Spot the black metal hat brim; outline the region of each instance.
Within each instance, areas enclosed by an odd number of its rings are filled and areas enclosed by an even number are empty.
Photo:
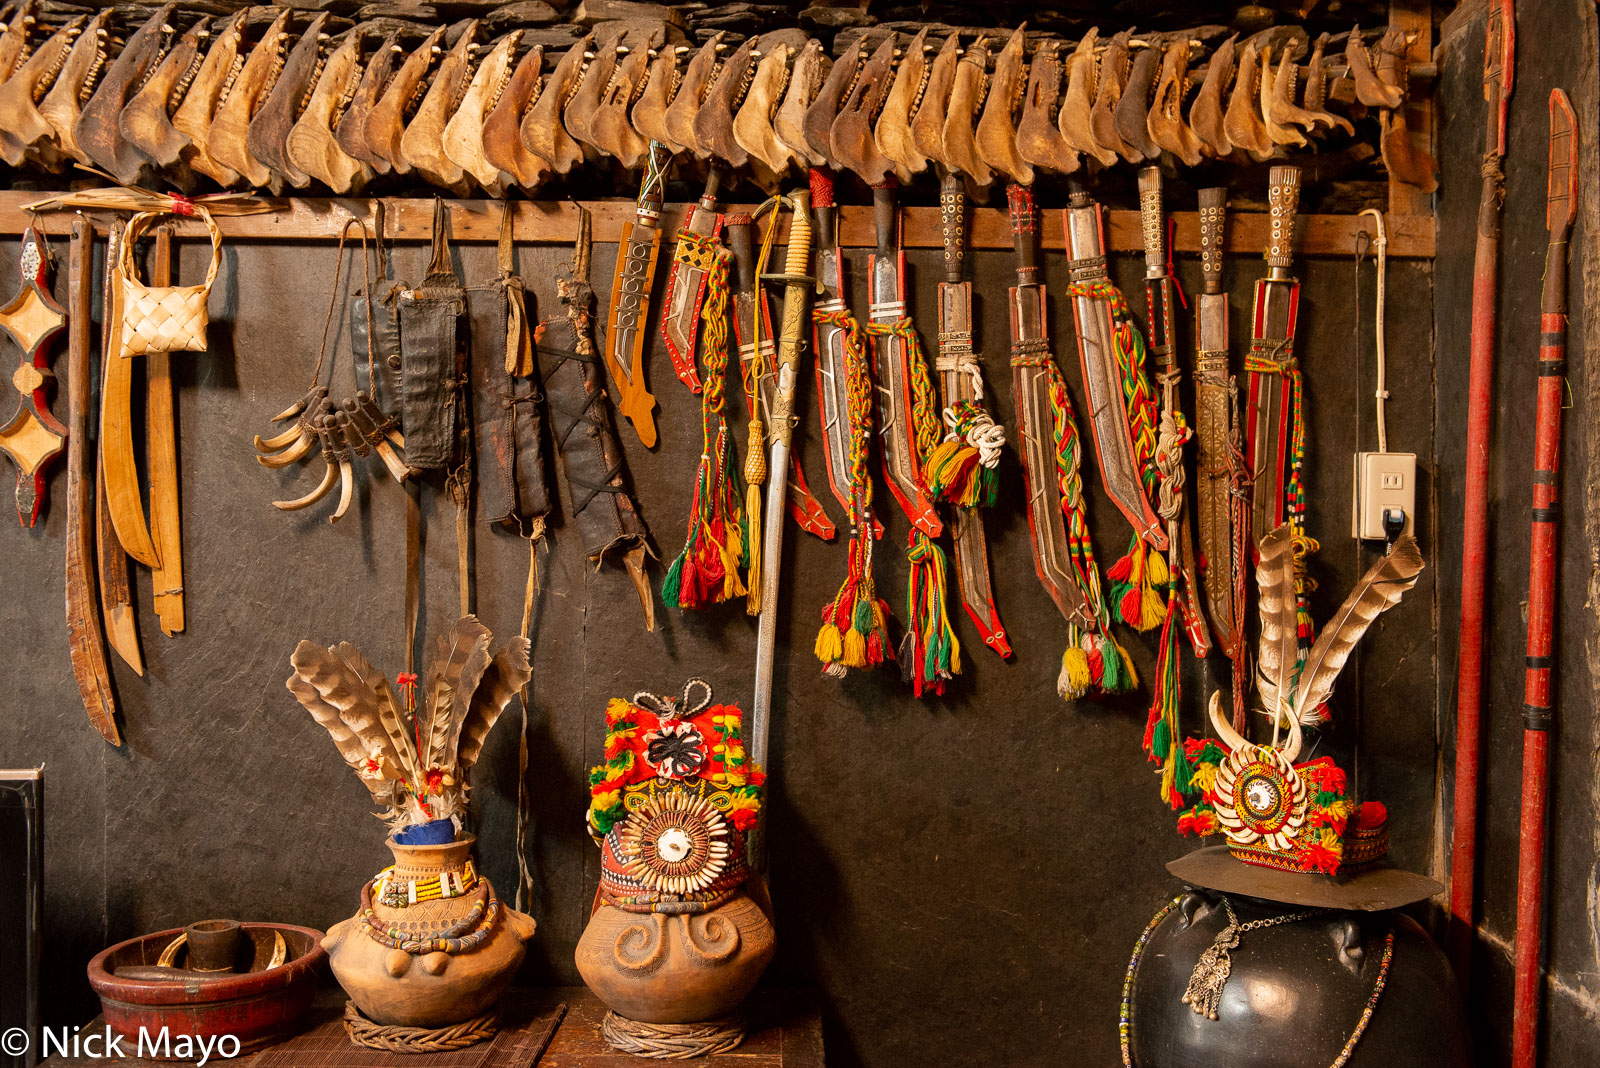
[[[1394,867],[1376,867],[1348,876],[1300,873],[1244,863],[1233,856],[1224,845],[1203,848],[1166,864],[1170,874],[1194,887],[1304,907],[1365,911],[1381,911],[1403,907],[1439,894],[1444,886],[1427,877]]]

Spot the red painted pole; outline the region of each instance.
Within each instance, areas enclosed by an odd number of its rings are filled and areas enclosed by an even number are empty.
[[[1474,888],[1476,861],[1485,580],[1487,560],[1489,447],[1494,359],[1497,275],[1504,179],[1501,163],[1506,149],[1506,112],[1512,88],[1514,48],[1513,0],[1493,0],[1487,20],[1484,84],[1486,111],[1482,196],[1475,253],[1467,423],[1454,795],[1450,899],[1451,924],[1447,939],[1456,974],[1463,990],[1468,984],[1474,927]]]
[[[1530,559],[1524,712],[1524,744],[1516,933],[1514,947],[1513,1068],[1534,1068],[1537,1057],[1548,792],[1548,752],[1553,721],[1552,686],[1556,657],[1553,637],[1557,605],[1557,574],[1560,507],[1559,478],[1566,348],[1568,239],[1575,215],[1578,148],[1575,117],[1566,93],[1557,88],[1550,96],[1550,164],[1547,201],[1548,246],[1542,303]]]

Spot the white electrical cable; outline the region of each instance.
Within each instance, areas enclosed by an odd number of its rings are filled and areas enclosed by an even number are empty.
[[[1375,336],[1376,344],[1376,375],[1375,404],[1379,453],[1387,453],[1385,403],[1389,395],[1385,387],[1386,375],[1386,356],[1384,327],[1385,317],[1385,286],[1387,238],[1383,215],[1378,209],[1369,208],[1361,211],[1360,216],[1372,215],[1376,225],[1377,235],[1374,241],[1377,260],[1376,308]]]

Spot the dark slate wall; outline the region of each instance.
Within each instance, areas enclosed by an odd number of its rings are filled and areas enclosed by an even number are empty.
[[[1509,1060],[1522,760],[1522,706],[1538,324],[1547,235],[1545,217],[1550,90],[1567,89],[1580,120],[1580,212],[1570,251],[1568,406],[1562,459],[1565,514],[1561,530],[1558,711],[1551,758],[1552,811],[1546,925],[1549,982],[1543,987],[1546,1065],[1592,1065],[1600,1056],[1597,912],[1597,788],[1596,628],[1592,611],[1600,499],[1594,466],[1600,423],[1595,419],[1597,316],[1596,195],[1597,93],[1595,8],[1576,0],[1541,0],[1517,5],[1517,71],[1511,107],[1499,296],[1490,492],[1491,530],[1479,863],[1480,898],[1471,986],[1487,1064]],[[1472,278],[1484,106],[1482,98],[1483,4],[1459,9],[1442,34],[1442,178],[1437,270],[1437,335],[1440,358],[1439,424],[1444,442],[1458,441],[1465,427]],[[1463,450],[1445,445],[1440,456],[1440,520],[1452,530],[1462,514]],[[1459,614],[1460,540],[1441,538],[1441,628],[1453,634]],[[1452,744],[1457,673],[1454,640],[1445,641],[1438,704]],[[1448,820],[1454,765],[1447,758],[1443,794]]]
[[[331,282],[330,246],[230,245],[214,302],[214,352],[177,357],[189,632],[169,640],[153,624],[147,573],[135,575],[149,672],[142,681],[117,664],[126,746],[107,748],[86,724],[71,677],[60,610],[64,479],[37,531],[0,524],[8,595],[0,600],[0,644],[12,652],[12,709],[0,722],[0,765],[47,764],[49,1014],[59,1023],[92,1009],[82,966],[106,942],[216,914],[326,926],[354,911],[358,886],[386,860],[364,791],[283,686],[295,642],[352,640],[390,675],[402,668],[403,493],[369,464],[350,516],[331,527],[324,506],[287,516],[267,503],[309,486],[309,471],[268,472],[256,464],[249,437],[305,387]],[[786,547],[772,766],[772,888],[781,934],[774,976],[820,987],[835,1064],[954,1063],[967,1048],[1000,1065],[1114,1062],[1117,1006],[1128,949],[1150,915],[1178,888],[1161,865],[1195,846],[1177,837],[1139,748],[1149,691],[1121,703],[1064,705],[1053,692],[1065,628],[1033,575],[1015,456],[1002,469],[1003,502],[990,519],[997,598],[1018,653],[1009,664],[978,647],[962,615],[963,671],[944,700],[913,701],[891,671],[827,681],[811,656],[816,614],[842,578],[845,551],[791,530]],[[605,699],[706,675],[721,698],[749,703],[754,627],[738,605],[692,616],[661,610],[659,633],[646,635],[630,585],[615,567],[591,571],[558,520],[543,560],[530,723],[534,913],[541,926],[523,977],[531,983],[576,982],[571,956],[593,892],[597,855],[582,830],[585,767],[599,756]],[[1427,871],[1432,844],[1435,571],[1378,629],[1336,700],[1342,715],[1324,746],[1346,760],[1359,734],[1361,793],[1390,803],[1397,861]],[[1357,323],[1353,256],[1304,264],[1301,339],[1307,376],[1317,613],[1324,618],[1371,557],[1348,537],[1351,450],[1373,447],[1370,258]],[[1390,444],[1422,458],[1424,543],[1431,560],[1434,367],[1430,358],[1431,266],[1396,260],[1389,272]],[[699,435],[699,409],[657,350],[649,358],[663,445],[651,454],[623,429],[638,500],[666,560],[681,547]],[[515,714],[497,729],[476,777],[481,864],[506,893],[514,883]],[[528,556],[521,542],[477,525],[478,612],[499,635],[515,632]],[[1011,423],[1005,296],[1011,255],[994,250],[973,257],[990,387]],[[425,489],[427,625],[444,627],[455,607],[454,524],[437,484]],[[557,314],[552,277],[569,254],[550,246],[524,247],[518,262],[543,314]],[[880,587],[903,614],[905,522],[895,513],[878,557]],[[1122,553],[1128,531],[1090,475],[1092,525],[1103,566]],[[939,253],[913,253],[914,308],[931,346]],[[1249,290],[1262,265],[1252,256],[1228,264],[1237,352],[1248,335]],[[1050,325],[1082,408],[1068,310],[1055,300]],[[802,449],[813,486],[825,485],[809,395]],[[1141,261],[1124,253],[1114,267],[1135,307],[1142,307]],[[492,247],[457,250],[468,281],[492,275]],[[1199,671],[1190,664],[1183,693],[1186,728],[1201,727]],[[416,278],[425,252],[413,244],[395,252],[398,276]],[[615,247],[596,246],[593,275],[607,291]],[[1155,640],[1124,633],[1147,677]],[[1067,284],[1064,257],[1051,253],[1045,267],[1055,293]],[[864,307],[865,251],[849,256],[852,280]],[[201,270],[202,250],[184,243],[183,275]],[[1198,262],[1179,257],[1184,283],[1198,289]],[[352,373],[342,337],[339,382]]]

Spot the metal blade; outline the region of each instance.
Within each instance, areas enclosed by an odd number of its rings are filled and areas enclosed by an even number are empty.
[[[1252,526],[1255,531],[1271,531],[1284,521],[1287,437],[1289,432],[1291,382],[1284,372],[1250,371],[1246,412],[1246,451],[1252,479]],[[1256,361],[1286,365],[1292,351],[1298,300],[1298,283],[1293,278],[1268,278],[1258,283],[1256,288],[1252,353]]]
[[[1050,403],[1050,376],[1048,367],[1013,363],[1014,398],[1017,414],[1018,448],[1023,461],[1027,490],[1030,537],[1038,577],[1067,621],[1086,629],[1094,629],[1098,623],[1079,585],[1076,569],[1070,557],[1054,440],[1053,419]],[[1027,348],[1050,353],[1044,315],[1045,287],[1037,282],[1009,288],[1013,353]]]
[[[987,542],[983,515],[975,510],[955,508],[953,514],[955,569],[964,607],[985,644],[1003,657],[1010,657],[1011,648],[994,602]],[[945,406],[976,399],[975,382],[958,367],[965,358],[977,359],[971,352],[971,283],[940,283],[940,333],[941,361],[940,384]]]
[[[758,397],[745,397],[752,416],[766,423],[766,414],[773,410],[777,385],[775,370],[776,351],[769,307],[764,291],[734,295],[734,329],[741,363],[747,363],[760,354],[764,371],[757,380]],[[791,449],[787,482],[788,511],[802,529],[824,540],[836,537],[837,529],[821,504],[812,493],[803,472],[799,453]],[[756,317],[761,316],[760,329],[756,328]],[[760,337],[759,345],[751,339]]]
[[[890,490],[911,523],[930,537],[939,537],[944,527],[925,489],[912,419],[913,405],[909,351],[901,337],[887,335],[879,337],[875,349],[874,372],[880,397],[879,435],[882,460]],[[874,254],[871,259],[871,318],[874,323],[894,322],[905,318],[906,308],[903,290],[904,262],[903,251],[891,256]]]
[[[1134,453],[1114,347],[1111,307],[1106,301],[1086,296],[1075,296],[1072,303],[1082,375],[1088,397],[1090,422],[1102,483],[1109,497],[1132,525],[1141,538],[1158,550],[1166,549],[1166,532],[1144,493]],[[1105,277],[1098,206],[1091,202],[1086,206],[1073,206],[1066,211],[1071,260],[1097,262],[1098,266],[1074,273],[1073,282],[1101,280]]]
[[[683,233],[713,238],[721,225],[713,197],[709,204],[703,196],[692,210],[690,218],[683,230],[670,267],[661,327],[666,347],[678,377],[697,395],[702,389],[695,364],[699,320],[708,266],[696,258],[691,246],[681,241]]]

